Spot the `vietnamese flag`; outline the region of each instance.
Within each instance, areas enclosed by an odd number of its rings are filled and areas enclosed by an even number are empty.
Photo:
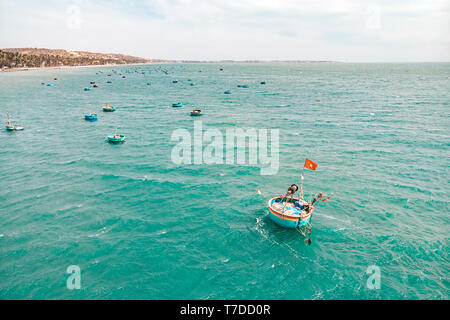
[[[311,160],[307,158],[306,158],[304,166],[304,168],[311,169],[309,170],[313,170],[315,171],[318,165]]]

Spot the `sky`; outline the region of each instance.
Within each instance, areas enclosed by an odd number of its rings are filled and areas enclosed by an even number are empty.
[[[314,0],[108,0],[73,0],[69,1],[53,0],[0,0],[0,48],[12,48],[31,47],[128,54],[147,58],[185,60],[327,60],[349,62],[389,62],[450,61],[450,0]]]

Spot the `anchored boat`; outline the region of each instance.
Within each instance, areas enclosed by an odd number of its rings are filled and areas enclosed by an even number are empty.
[[[172,107],[182,107],[182,103],[180,102],[176,102],[178,103],[174,103],[173,102]]]
[[[297,230],[305,236],[306,240],[310,245],[311,241],[311,228],[312,230],[311,219],[314,209],[314,205],[318,200],[325,201],[331,198],[331,196],[324,198],[321,191],[310,203],[304,199],[303,190],[304,168],[315,171],[318,165],[309,159],[306,159],[302,172],[300,190],[296,184],[292,184],[288,189],[285,195],[276,196],[268,200],[267,204],[269,211],[269,217],[278,225],[285,228],[297,228]],[[295,195],[298,191],[298,196]]]
[[[85,120],[93,121],[97,121],[98,117],[97,118],[97,114],[93,113],[88,113],[90,114],[85,114]]]
[[[106,102],[104,108],[103,106],[103,111],[106,112],[114,112],[116,110],[114,106],[110,106],[108,102]]]
[[[122,145],[125,141],[125,137],[126,136],[117,134],[117,130],[116,128],[115,134],[107,137],[108,138],[108,142],[116,144],[118,143],[122,143]]]
[[[19,131],[24,130],[24,127],[21,125],[12,124],[9,117],[9,115],[7,112],[7,124],[5,125],[5,129],[8,131]]]
[[[193,116],[201,116],[202,114],[201,115],[201,110],[199,109],[194,109],[196,110],[191,110],[190,115]]]

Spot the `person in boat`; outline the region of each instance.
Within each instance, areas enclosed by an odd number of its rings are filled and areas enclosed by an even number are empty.
[[[303,209],[307,214],[309,213],[311,208],[309,204],[310,203],[307,203],[303,205]]]

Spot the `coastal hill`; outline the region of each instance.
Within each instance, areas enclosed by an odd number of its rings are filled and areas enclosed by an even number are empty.
[[[29,48],[6,48],[0,50],[0,69],[15,68],[28,68],[51,67],[74,66],[101,65],[129,64],[144,63],[157,63],[166,62],[165,60],[149,59],[119,54],[101,53],[97,53],[82,51],[69,51],[61,49]]]

